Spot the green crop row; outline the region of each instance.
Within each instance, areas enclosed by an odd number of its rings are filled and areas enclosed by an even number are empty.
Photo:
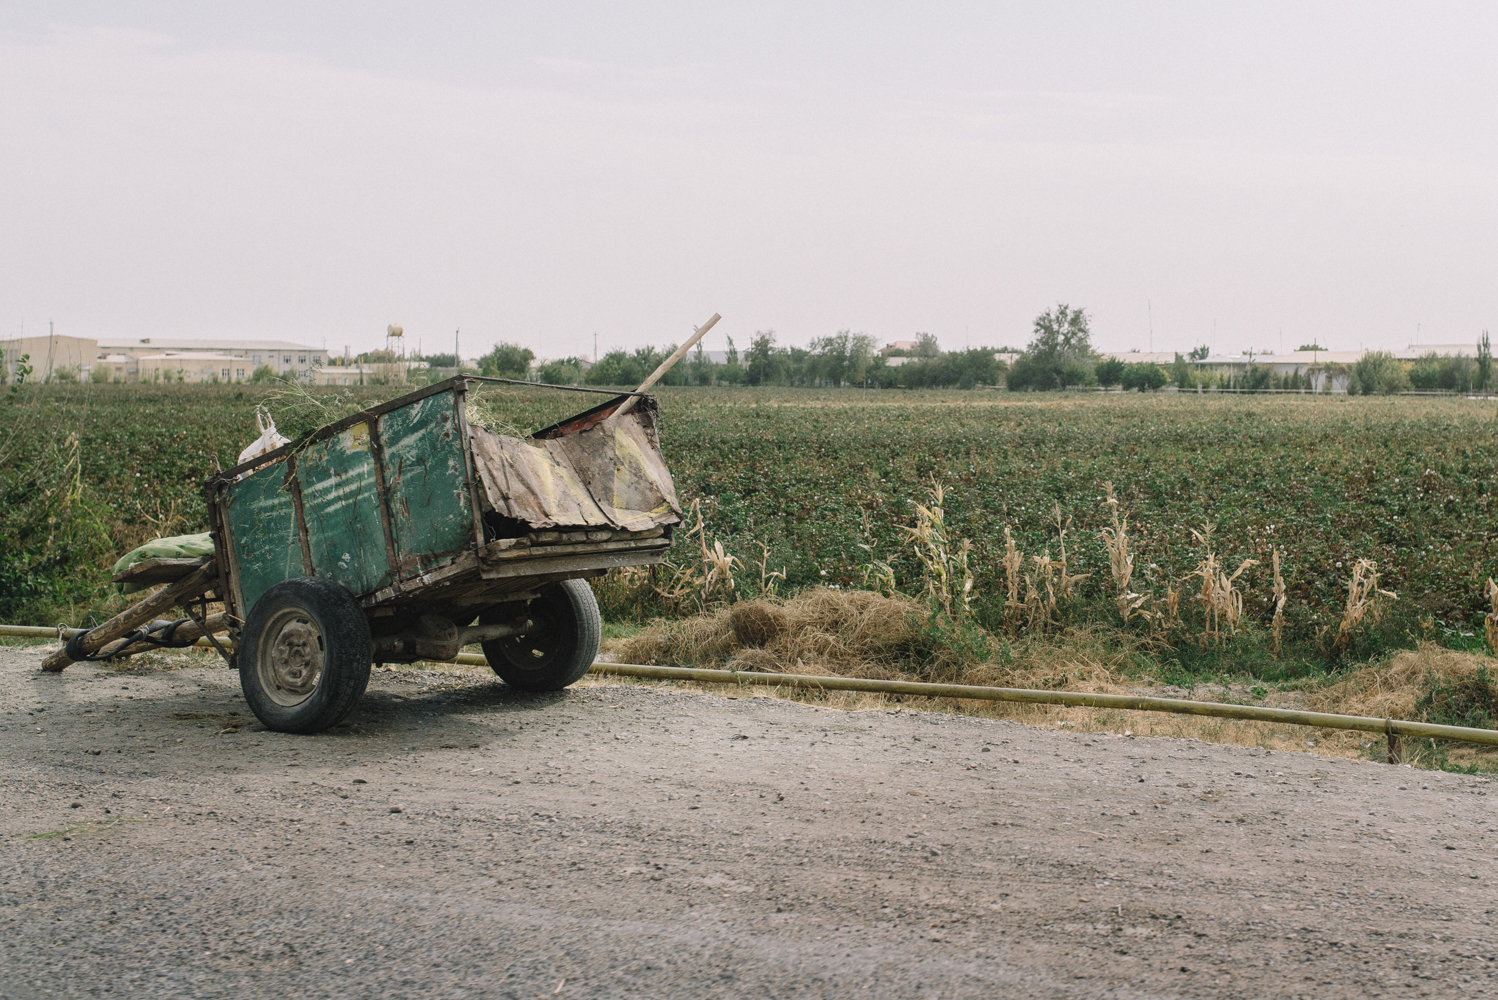
[[[788,586],[860,584],[867,544],[907,582],[919,575],[903,533],[934,480],[945,485],[948,530],[971,541],[978,589],[997,592],[1005,525],[1027,557],[1057,550],[1056,510],[1066,526],[1074,571],[1091,572],[1082,592],[1098,598],[1108,593],[1107,561],[1097,532],[1107,521],[1103,485],[1111,481],[1135,536],[1138,583],[1183,579],[1205,553],[1190,531],[1213,524],[1213,544],[1222,561],[1261,560],[1239,580],[1250,614],[1268,607],[1270,549],[1281,548],[1289,596],[1312,623],[1336,621],[1354,560],[1372,558],[1403,606],[1440,621],[1467,625],[1482,608],[1482,581],[1498,572],[1498,416],[1493,403],[1449,398],[1042,394],[783,389],[668,388],[661,392],[661,441],[684,503],[700,500],[710,535],[747,563],[769,546],[769,569],[785,568]],[[328,410],[297,396],[272,397],[251,386],[46,386],[0,403],[0,489],[43,481],[69,435],[78,435],[80,482],[116,553],[159,531],[204,530],[199,484],[216,460],[226,468],[254,436],[254,406],[267,401],[284,431],[295,436],[331,416],[394,394],[389,387],[313,394]],[[486,405],[509,426],[534,428],[602,398],[518,389],[485,390]],[[100,586],[107,561],[96,554],[73,569],[90,586]]]

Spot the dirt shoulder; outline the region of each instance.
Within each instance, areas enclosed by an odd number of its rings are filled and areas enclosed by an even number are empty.
[[[379,672],[350,724],[315,738],[260,731],[228,670],[208,665],[121,673],[79,664],[59,677],[38,675],[39,649],[0,651],[0,998],[101,995],[407,997],[997,996],[1240,997],[1484,996],[1498,992],[1494,784],[1480,778],[1165,738],[1107,737],[930,713],[842,712],[760,697],[725,697],[598,683],[548,697],[522,696],[487,678],[422,671]]]

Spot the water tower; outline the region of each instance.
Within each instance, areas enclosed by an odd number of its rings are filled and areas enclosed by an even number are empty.
[[[403,327],[398,324],[389,324],[387,328],[387,335],[386,350],[391,360],[402,360],[404,356]]]

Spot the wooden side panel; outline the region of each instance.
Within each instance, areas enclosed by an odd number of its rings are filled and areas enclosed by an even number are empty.
[[[473,546],[475,533],[454,393],[447,392],[427,397],[380,416],[378,427],[401,579],[409,579]]]
[[[262,594],[277,583],[304,576],[303,561],[291,494],[285,482],[286,464],[278,462],[228,486],[222,504],[232,544],[233,565],[237,568],[239,597],[242,602],[241,614],[247,614]]]
[[[300,487],[314,574],[336,580],[358,597],[388,585],[395,577],[387,553],[368,423],[357,423],[299,453],[296,472]]]

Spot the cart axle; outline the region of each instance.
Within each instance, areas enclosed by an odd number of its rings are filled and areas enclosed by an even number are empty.
[[[373,658],[375,662],[413,662],[418,660],[452,661],[466,645],[525,634],[533,628],[533,621],[521,620],[517,622],[460,627],[447,619],[436,615],[424,615],[418,621],[415,627],[394,635],[375,638],[373,646]]]

